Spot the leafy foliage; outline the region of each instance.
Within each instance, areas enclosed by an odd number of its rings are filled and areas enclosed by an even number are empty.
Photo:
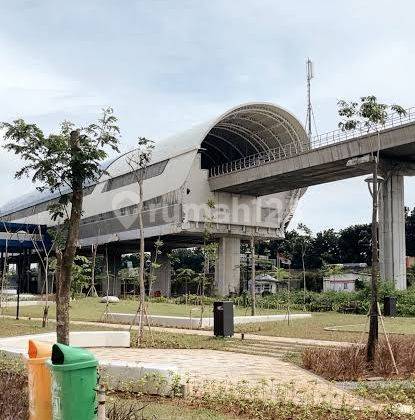
[[[372,128],[378,125],[384,125],[388,116],[389,111],[395,112],[400,116],[406,115],[405,109],[399,105],[389,105],[378,102],[376,97],[372,95],[361,97],[359,102],[340,100],[338,102],[338,114],[344,119],[337,125],[344,131],[362,128],[368,131]]]
[[[75,185],[83,185],[88,182],[96,182],[105,171],[101,163],[107,156],[106,147],[118,152],[118,141],[119,129],[112,108],[103,109],[102,117],[96,123],[92,123],[86,127],[76,128],[74,124],[68,121],[63,122],[58,133],[46,136],[36,124],[27,123],[20,118],[11,123],[3,122],[0,127],[5,130],[4,138],[6,142],[4,148],[19,156],[26,163],[14,174],[18,178],[24,176],[31,177],[33,183],[38,184],[37,189],[41,191],[48,190],[52,192],[58,191],[61,196],[57,203],[54,203],[51,209],[55,217],[64,217],[64,207],[68,202],[68,195]],[[79,144],[74,148],[71,142],[71,135],[74,131],[78,133]]]
[[[72,297],[74,297],[76,293],[81,293],[83,289],[89,286],[91,281],[92,267],[92,261],[88,257],[82,256],[76,256],[72,269],[72,278],[71,287]]]

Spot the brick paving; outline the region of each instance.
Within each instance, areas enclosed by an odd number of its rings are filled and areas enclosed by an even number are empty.
[[[346,403],[356,407],[373,406],[369,402],[354,396],[330,383],[295,365],[272,357],[250,355],[212,350],[182,349],[124,349],[96,348],[92,350],[99,360],[121,360],[142,363],[149,363],[161,366],[176,366],[182,378],[187,378],[193,387],[209,381],[216,381],[220,383],[233,384],[244,381],[253,386],[266,380],[273,385],[274,392],[277,387],[288,387],[290,399],[319,403],[325,401],[337,406]],[[266,398],[272,398],[272,394],[267,392]]]

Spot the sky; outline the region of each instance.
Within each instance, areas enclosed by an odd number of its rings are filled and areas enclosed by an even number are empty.
[[[269,101],[285,107],[304,123],[306,110],[305,61],[309,56],[315,64],[315,77],[312,82],[312,101],[319,134],[336,129],[338,121],[336,103],[339,98],[352,99],[372,93],[385,103],[397,103],[405,107],[415,106],[413,20],[415,5],[413,1],[398,0],[393,3],[381,0],[315,1],[300,0],[288,2],[270,0],[90,0],[86,1],[32,0],[2,2],[0,33],[0,121],[7,121],[18,118],[37,123],[46,133],[56,130],[62,120],[71,120],[78,124],[95,121],[102,107],[113,106],[122,132],[122,150],[129,150],[139,135],[157,140],[219,115],[231,107],[248,101]],[[291,224],[293,228],[301,221],[315,231],[331,228],[339,229],[348,225],[370,222],[370,196],[362,177],[338,182],[310,187],[300,202]],[[0,149],[0,176],[2,181],[0,205],[33,188],[28,180],[13,180],[13,173],[22,164],[13,156]],[[415,180],[406,178],[405,205],[415,208]]]

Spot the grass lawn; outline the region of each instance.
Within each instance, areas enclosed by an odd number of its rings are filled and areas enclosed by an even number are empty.
[[[100,302],[100,298],[82,298],[71,302],[70,316],[72,320],[101,321],[105,309],[105,304]],[[149,302],[149,313],[155,315],[164,315],[190,317],[190,310],[194,318],[200,317],[200,307],[188,305],[189,306],[169,303],[161,303]],[[138,305],[138,300],[120,300],[120,302],[114,304],[110,304],[110,312],[135,313]],[[43,307],[39,306],[22,306],[19,313],[23,316],[37,318],[42,317]],[[267,309],[257,310],[258,315],[274,314],[281,313],[281,311]],[[236,308],[235,315],[250,315],[250,308]],[[4,313],[10,315],[15,315],[16,308],[10,307],[5,309]],[[205,317],[212,316],[211,307],[205,306]],[[49,311],[50,317],[55,317],[55,305],[52,305]]]
[[[54,332],[56,328],[55,323],[49,323],[49,325],[44,328],[41,325],[41,321],[18,320],[7,318],[0,317],[0,337],[5,337],[22,335],[33,334],[40,334],[48,332]],[[86,331],[97,330],[97,327],[85,325],[71,325],[71,331]],[[100,327],[99,330],[112,330],[117,329],[110,326],[108,328],[104,328]]]
[[[280,322],[271,322],[259,324],[252,324],[239,326],[235,329],[240,332],[249,332],[260,335],[280,336],[285,337],[316,339],[339,341],[359,341],[366,321],[366,316],[362,315],[341,314],[334,312],[328,312],[324,313],[312,313],[312,318],[298,319],[290,320],[290,326],[286,321]],[[385,325],[388,333],[411,334],[415,334],[415,318],[385,318]],[[378,331],[382,332],[381,324]],[[327,326],[331,330],[325,330]],[[336,326],[335,330],[331,329]]]
[[[223,338],[205,335],[187,334],[154,331],[150,334],[148,330],[145,328],[143,346],[147,348],[157,348],[161,349],[165,348],[184,349],[197,349],[226,350],[230,344],[235,345],[240,345],[244,348],[246,343],[250,343],[249,340],[242,341],[236,338]],[[135,343],[135,338],[138,331],[133,331],[132,334],[133,335],[132,342]]]

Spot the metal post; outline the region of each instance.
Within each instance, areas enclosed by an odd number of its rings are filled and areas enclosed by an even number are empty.
[[[255,241],[253,235],[251,238],[251,294],[252,298],[251,311],[251,315],[255,317],[256,301],[256,297],[255,270]]]
[[[97,420],[106,420],[106,412],[105,408],[106,398],[106,391],[104,385],[100,384],[97,391],[98,396],[97,401],[98,399],[98,405]]]
[[[22,272],[21,268],[22,260],[21,255],[21,251],[19,255],[17,262],[18,261],[16,266],[17,270],[17,297],[16,316],[16,320],[19,320],[20,304],[20,298],[21,278],[21,272]]]

